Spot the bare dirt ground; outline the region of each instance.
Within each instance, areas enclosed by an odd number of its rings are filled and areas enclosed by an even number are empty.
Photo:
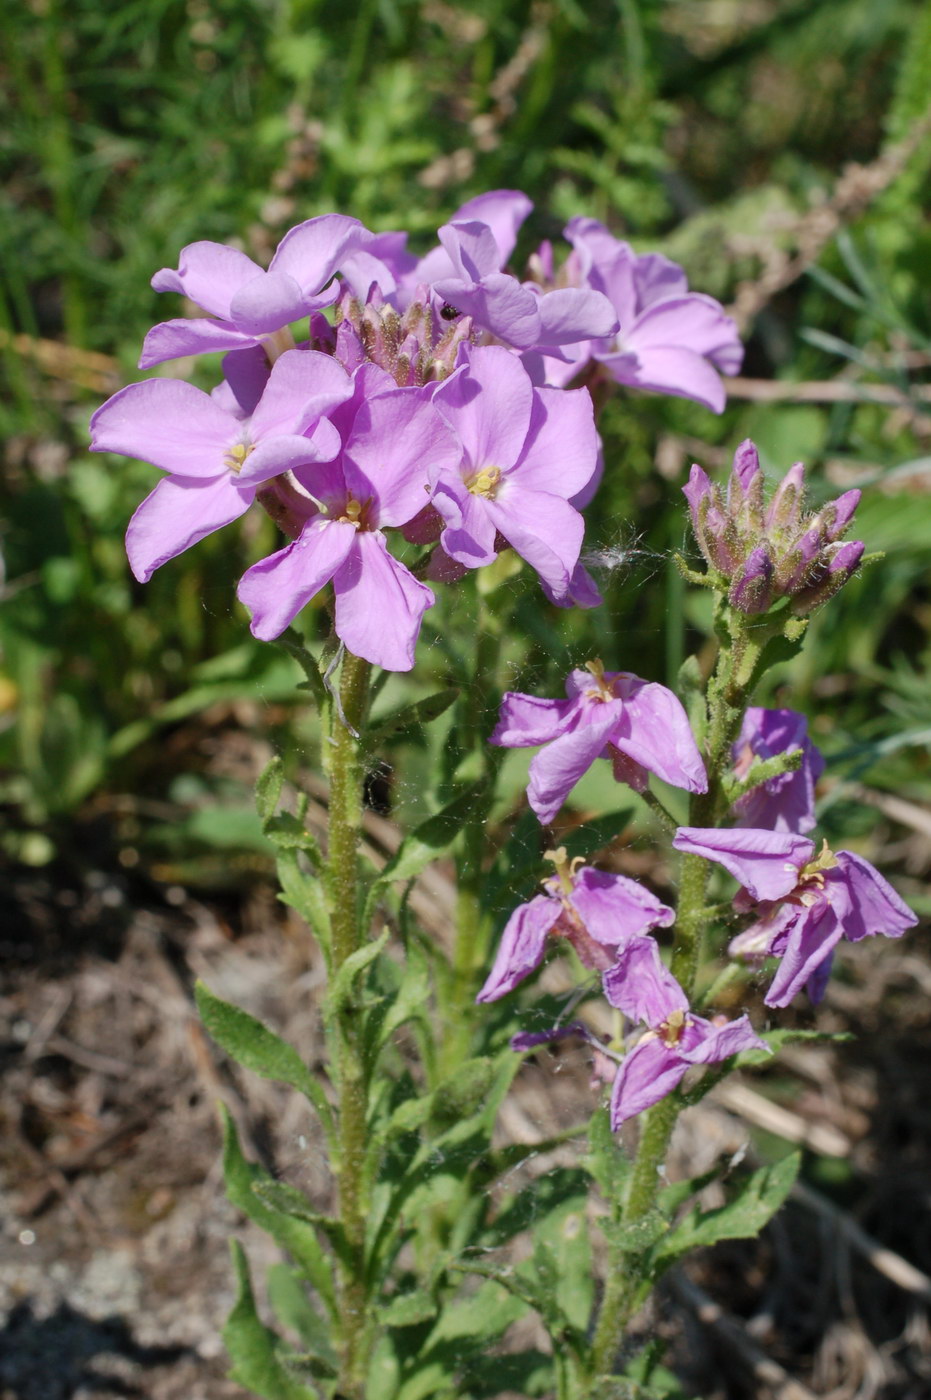
[[[287,1034],[312,1064],[321,1051],[315,1007],[320,968],[301,925],[276,903],[270,882],[258,878],[241,893],[198,899],[184,889],[106,868],[75,876],[73,866],[2,871],[2,930],[0,1138],[0,1400],[99,1400],[119,1396],[166,1400],[231,1400],[245,1393],[227,1379],[220,1329],[233,1298],[227,1240],[233,1228],[244,1239],[257,1277],[275,1257],[274,1245],[239,1219],[223,1198],[216,1101],[231,1106],[248,1152],[325,1204],[331,1186],[302,1107],[294,1097],[229,1065],[201,1033],[192,1007],[196,976]],[[776,1141],[806,1148],[807,1181],[759,1242],[720,1245],[668,1279],[643,1323],[644,1332],[669,1338],[668,1359],[700,1400],[927,1400],[931,1393],[931,959],[927,932],[897,944],[875,939],[850,950],[818,1023],[856,1033],[853,1044],[789,1050],[773,1070],[730,1084],[684,1117],[677,1141],[676,1170],[689,1175],[721,1156],[763,1153]],[[501,1131],[529,1141],[584,1118],[596,1102],[584,1053],[567,1063],[544,1050],[522,1070]]]

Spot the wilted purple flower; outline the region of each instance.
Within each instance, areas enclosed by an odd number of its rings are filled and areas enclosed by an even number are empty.
[[[675,919],[674,911],[633,880],[568,861],[564,847],[547,854],[556,867],[556,874],[543,881],[545,893],[516,908],[507,922],[492,971],[475,1000],[482,1002],[493,1002],[513,989],[541,963],[550,934],[567,938],[585,966],[602,971],[612,966],[618,947],[652,928],[669,926]]]
[[[307,495],[313,512],[295,542],[249,569],[239,584],[239,597],[253,614],[252,633],[266,640],[278,636],[305,604],[332,579],[335,596],[334,624],[337,635],[353,653],[389,670],[410,670],[423,613],[434,602],[434,593],[389,553],[382,527],[403,525],[421,510],[426,491],[426,475],[430,465],[452,466],[461,451],[454,435],[430,402],[414,389],[382,388],[387,377],[373,366],[366,366],[356,374],[356,395],[336,418],[343,440],[342,452],[335,462],[293,475]]]
[[[151,279],[154,290],[180,292],[209,314],[206,318],[178,319],[159,324],[147,334],[139,364],[144,369],[175,357],[209,351],[239,349],[263,343],[298,319],[335,301],[339,286],[330,279],[351,254],[361,259],[364,244],[373,237],[356,219],[332,213],[305,221],[285,234],[266,271],[237,249],[205,240],[182,248],[178,269],[163,268]]]
[[[447,555],[465,566],[477,567],[494,561],[499,533],[533,567],[556,599],[565,599],[577,567],[585,523],[568,499],[585,486],[597,468],[598,444],[590,398],[586,391],[535,390],[520,361],[503,347],[483,347],[472,351],[463,368],[436,390],[432,401],[457,433],[464,452],[456,469],[432,468],[433,505],[447,523],[440,540]]]
[[[692,1065],[719,1063],[744,1050],[769,1048],[755,1034],[746,1015],[730,1023],[718,1018],[712,1021],[692,1014],[684,991],[663,964],[655,940],[645,936],[621,946],[615,964],[602,976],[607,1000],[632,1021],[644,1022],[649,1028],[622,1060],[613,1083],[611,1098],[611,1128],[616,1131],[624,1121],[655,1104],[675,1089]]]
[[[631,387],[690,398],[719,413],[724,409],[725,391],[718,374],[737,374],[744,354],[735,323],[712,297],[689,291],[687,277],[679,266],[659,254],[637,256],[628,244],[613,237],[596,219],[573,218],[564,232],[574,249],[558,280],[604,293],[617,315],[619,330],[570,347],[561,359],[546,360],[546,382],[561,385],[569,382],[591,358],[600,363],[617,382]],[[551,256],[538,259],[545,286],[552,275]]]
[[[745,713],[740,733],[732,749],[735,779],[741,780],[747,777],[755,760],[766,760],[801,749],[802,761],[799,768],[766,780],[740,797],[734,805],[739,826],[799,833],[810,831],[815,825],[814,805],[815,785],[825,766],[823,757],[807,736],[807,719],[791,709],[767,709],[750,706]]]
[[[861,494],[856,490],[848,491],[816,512],[804,514],[804,473],[801,463],[794,464],[766,506],[763,476],[754,444],[746,439],[736,451],[726,492],[713,485],[702,468],[694,464],[684,492],[688,502],[696,541],[711,569],[720,577],[719,586],[728,588],[728,600],[735,609],[751,616],[765,612],[778,598],[789,597],[792,611],[804,616],[839,590],[860,564],[864,548],[861,542],[840,543],[841,536],[849,526]]]
[[[315,352],[294,350],[279,357],[252,415],[245,417],[237,407],[227,407],[187,382],[158,378],[125,387],[98,409],[91,419],[91,450],[121,453],[147,461],[170,473],[141,504],[133,516],[127,532],[127,551],[133,572],[140,581],[147,581],[156,568],[247,510],[261,484],[300,465],[331,460],[340,449],[339,434],[327,417],[353,393],[350,378],[332,358]]]
[[[681,828],[672,842],[676,848],[721,863],[743,886],[733,902],[741,913],[755,908],[760,917],[730,943],[731,954],[751,957],[778,956],[782,960],[765,999],[767,1005],[783,1007],[806,985],[813,1002],[822,997],[835,947],[843,937],[852,942],[876,933],[895,938],[917,922],[916,916],[874,867],[857,855],[846,851],[831,852],[825,844],[816,859],[814,842],[787,832]]]
[[[567,700],[547,699],[511,692],[504,695],[498,723],[489,741],[504,747],[547,746],[531,761],[528,801],[542,823],[552,821],[572,787],[598,757],[611,758],[618,781],[626,782],[637,791],[645,791],[649,771],[673,785],[695,792],[707,791],[707,776],[683,707],[670,690],[625,672],[606,673],[600,660],[592,660],[585,668],[572,671],[566,681]]]

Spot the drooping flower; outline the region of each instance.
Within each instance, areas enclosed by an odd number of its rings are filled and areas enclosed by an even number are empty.
[[[855,942],[871,934],[898,937],[917,922],[917,918],[891,886],[869,862],[849,851],[830,852],[825,841],[819,856],[812,840],[791,833],[760,830],[680,828],[672,844],[679,850],[703,856],[724,866],[743,885],[733,903],[738,912],[756,912],[757,920],[730,943],[731,955],[757,958],[776,956],[782,960],[764,1000],[771,1006],[786,1007],[804,986],[814,1002],[823,995],[835,948],[842,938]]]
[[[355,375],[355,396],[335,418],[344,441],[339,455],[333,463],[293,474],[310,501],[309,519],[293,543],[246,571],[237,594],[252,613],[252,633],[266,640],[278,636],[304,605],[332,580],[335,594],[334,624],[337,635],[353,653],[389,670],[410,670],[424,610],[434,602],[434,593],[389,553],[383,528],[403,525],[421,510],[427,489],[426,478],[430,465],[448,466],[457,462],[461,451],[455,435],[420,391],[384,387],[388,377],[374,366],[365,366]]]
[[[764,482],[755,445],[747,439],[736,450],[726,492],[713,485],[702,468],[694,464],[684,492],[689,504],[695,538],[712,571],[728,591],[728,599],[733,608],[752,616],[766,611],[779,598],[788,597],[793,612],[804,616],[838,591],[858,567],[864,551],[863,543],[840,540],[850,526],[861,492],[851,489],[815,512],[804,513],[804,471],[800,462],[791,468],[767,505],[764,498]]]
[[[241,349],[263,343],[290,324],[333,302],[340,291],[333,275],[352,255],[357,263],[364,258],[364,246],[373,237],[357,219],[331,213],[305,221],[285,234],[266,271],[237,249],[204,240],[183,247],[177,269],[163,268],[151,279],[155,290],[182,293],[207,313],[207,317],[171,320],[156,326],[147,334],[139,364],[144,369],[174,358],[208,351]],[[381,265],[371,263],[374,276]]]
[[[545,746],[531,763],[528,802],[543,824],[552,821],[572,787],[599,756],[612,759],[616,778],[639,791],[645,790],[650,771],[670,784],[694,792],[707,791],[707,776],[683,707],[670,690],[626,672],[606,673],[599,659],[571,672],[566,682],[567,700],[547,699],[508,691],[502,699],[499,721],[489,742],[505,747]]]
[[[581,217],[572,219],[564,232],[574,249],[558,278],[562,283],[603,292],[616,313],[620,329],[606,336],[595,336],[566,349],[562,359],[548,358],[542,370],[549,384],[566,385],[590,359],[600,363],[617,382],[635,388],[690,398],[719,413],[723,410],[726,394],[719,374],[737,374],[744,354],[735,323],[712,297],[690,291],[682,268],[659,254],[637,255],[628,244],[615,238],[598,220]],[[551,255],[538,260],[545,286],[552,276]]]
[[[769,1048],[755,1033],[746,1015],[730,1022],[720,1019],[708,1020],[692,1013],[685,993],[663,964],[655,941],[649,937],[632,940],[620,948],[614,965],[602,975],[607,1000],[632,1021],[645,1023],[648,1029],[623,1058],[614,1077],[611,1098],[611,1127],[616,1131],[626,1120],[650,1107],[675,1089],[692,1066],[719,1063],[744,1050]]]
[[[585,486],[597,468],[598,446],[591,401],[586,391],[535,390],[518,359],[500,346],[473,350],[464,367],[435,391],[433,401],[462,442],[463,454],[455,469],[433,467],[433,505],[447,524],[440,541],[448,556],[469,568],[493,562],[499,534],[532,565],[555,599],[566,598],[578,564],[585,521],[568,500]]]
[[[604,971],[612,965],[619,946],[646,933],[649,928],[670,926],[676,914],[641,885],[627,877],[568,862],[564,848],[546,854],[556,867],[556,874],[543,881],[544,893],[515,909],[505,927],[494,965],[476,1001],[491,1002],[511,991],[542,962],[549,936],[562,936],[571,943],[584,966]]]
[[[244,415],[234,400],[227,406],[187,382],[170,379],[154,379],[127,386],[106,402],[91,418],[91,450],[115,452],[145,460],[169,473],[135,511],[127,532],[127,551],[133,572],[140,581],[147,581],[156,568],[246,511],[263,483],[300,465],[331,460],[339,452],[340,438],[329,417],[353,393],[350,378],[332,358],[312,351],[293,350],[278,358],[252,414]]]
[[[800,768],[766,780],[740,797],[734,805],[739,826],[799,833],[807,832],[815,826],[814,801],[816,783],[824,769],[824,759],[807,735],[807,719],[791,709],[769,709],[751,706],[745,713],[740,733],[733,747],[734,776],[738,779],[746,779],[755,760],[764,761],[797,749],[803,751]]]

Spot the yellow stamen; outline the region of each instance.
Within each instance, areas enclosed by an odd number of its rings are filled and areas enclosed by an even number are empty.
[[[368,502],[362,504],[354,498],[349,498],[346,503],[344,514],[338,518],[338,522],[351,524],[357,528],[361,528],[362,522],[361,518]]]
[[[238,473],[241,469],[246,459],[254,449],[253,444],[239,443],[227,450],[224,459],[225,464],[232,470]]]
[[[824,881],[822,872],[837,867],[838,863],[836,857],[829,848],[825,838],[820,852],[816,858],[802,869],[800,873],[800,882],[812,881],[823,887]]]
[[[502,475],[502,470],[496,466],[488,466],[473,474],[465,483],[471,494],[490,499],[495,497]]]
[[[660,1036],[668,1046],[673,1046],[679,1043],[687,1021],[686,1011],[680,1009],[672,1012],[659,1028]]]
[[[606,702],[615,698],[611,684],[605,677],[604,665],[600,658],[594,658],[585,664],[585,668],[590,672],[596,683],[597,688],[590,689],[585,692],[586,697],[597,701]]]
[[[561,846],[555,849],[544,852],[543,858],[554,865],[564,895],[568,896],[573,890],[573,876],[575,872],[575,867],[580,863],[578,858],[569,863],[566,847]]]

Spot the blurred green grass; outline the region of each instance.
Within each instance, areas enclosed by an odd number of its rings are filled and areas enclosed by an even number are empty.
[[[123,796],[176,804],[194,841],[220,851],[250,844],[248,783],[212,773],[203,733],[243,729],[306,757],[316,733],[292,686],[297,672],[281,651],[252,642],[233,590],[241,571],[274,544],[270,522],[252,517],[170,563],[144,588],[131,581],[121,543],[127,519],[156,477],[148,466],[86,456],[86,418],[111,383],[129,382],[145,329],[173,311],[148,283],[192,239],[235,240],[261,262],[293,222],[337,208],[379,229],[405,227],[421,242],[466,198],[494,186],[521,186],[537,201],[520,254],[575,213],[595,214],[641,247],[659,247],[685,264],[696,288],[731,301],[740,287],[795,252],[798,219],[831,193],[848,160],[870,161],[926,117],[931,75],[931,18],[917,0],[828,0],[788,3],[489,0],[460,8],[435,0],[368,0],[340,9],[309,0],[149,0],[112,5],[34,0],[5,10],[0,25],[0,130],[6,176],[0,196],[0,430],[5,446],[0,633],[0,790],[7,855],[40,861],[75,848],[86,814]],[[808,652],[774,678],[767,699],[810,711],[834,777],[928,801],[931,482],[927,386],[931,336],[927,283],[931,236],[922,198],[931,162],[928,134],[816,253],[819,265],[760,306],[748,326],[747,375],[795,381],[849,380],[899,389],[902,404],[734,401],[720,420],[686,401],[617,396],[604,417],[608,472],[588,529],[609,607],[581,617],[557,614],[521,578],[504,584],[488,602],[508,637],[507,662],[552,692],[568,663],[588,654],[670,683],[686,650],[709,644],[704,600],[687,597],[668,559],[686,540],[680,488],[692,457],[714,466],[746,435],[754,436],[773,475],[803,457],[816,500],[863,481],[860,535],[887,555],[816,619]],[[394,690],[463,681],[472,593],[446,594],[426,623],[423,672]],[[420,799],[441,768],[433,740],[393,747],[397,800]],[[876,813],[833,791],[830,834],[868,838]],[[165,823],[140,817],[131,840],[162,850]],[[300,620],[312,640],[325,632],[320,611]],[[193,765],[201,777],[196,799],[177,776]],[[197,815],[209,803],[232,814],[225,825]],[[180,367],[206,384],[215,366]]]

